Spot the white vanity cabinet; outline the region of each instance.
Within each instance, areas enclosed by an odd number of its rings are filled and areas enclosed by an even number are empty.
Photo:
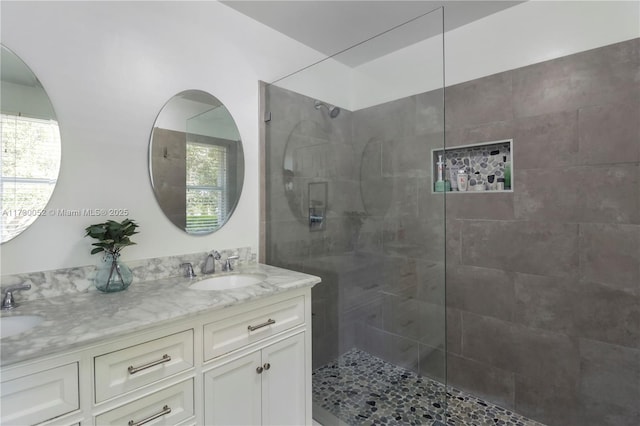
[[[205,425],[302,425],[306,423],[305,389],[310,378],[305,376],[305,331],[275,342],[239,358],[229,357],[204,375],[204,385]]]
[[[311,337],[310,286],[281,292],[229,307],[201,311],[197,314],[151,326],[125,336],[116,336],[68,351],[2,367],[1,400],[1,424],[12,425],[162,425],[296,425],[311,424]]]
[[[311,374],[305,375],[305,339],[308,332],[304,332],[265,347],[262,351],[262,360],[264,371],[262,375],[262,420],[264,425],[298,425],[306,423],[306,418],[305,390],[307,386],[311,387]],[[309,412],[312,407],[308,407]]]
[[[155,392],[145,397],[140,398],[104,413],[96,416],[95,425],[109,425],[118,426],[122,425],[139,426],[146,424],[165,425],[175,425],[189,419],[194,419],[194,380],[190,379]]]
[[[259,305],[248,311],[239,312],[235,315],[227,315],[216,321],[204,325],[204,360],[208,361],[226,353],[263,340],[301,325],[305,324],[305,297],[297,296],[263,306]]]
[[[100,402],[127,392],[158,381],[177,373],[194,367],[194,348],[193,329],[184,331],[94,357],[95,401]]]
[[[93,411],[95,425],[123,425],[136,426],[145,424],[172,425],[195,418],[195,384],[194,327],[146,340],[137,337],[115,342],[108,347],[113,350],[105,353],[103,347],[92,357],[94,398],[96,406]]]
[[[62,365],[54,366],[49,362],[31,364],[8,374],[3,374],[1,388],[1,417],[0,424],[7,425],[24,425],[41,423],[80,409],[78,362],[72,362]]]
[[[205,408],[204,425],[298,425],[309,424],[311,420],[310,393],[311,389],[310,294],[297,294],[257,304],[250,310],[238,311],[236,315],[221,317],[204,325],[204,404]]]

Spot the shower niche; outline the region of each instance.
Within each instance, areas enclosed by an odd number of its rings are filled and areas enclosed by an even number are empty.
[[[433,180],[432,191],[437,192],[479,193],[488,192],[512,192],[514,187],[513,176],[513,139],[495,141],[471,144],[436,150],[432,150],[432,176]]]

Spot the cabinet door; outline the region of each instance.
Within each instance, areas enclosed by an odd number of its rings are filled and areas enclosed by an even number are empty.
[[[306,383],[305,372],[305,333],[301,333],[262,349],[262,359],[264,371],[262,375],[262,404],[263,410],[262,425],[305,425],[305,407],[306,399],[305,387]]]
[[[204,375],[205,387],[204,403],[205,409],[205,425],[261,425],[261,379],[263,375],[258,372],[257,368],[261,366],[261,357],[260,350],[211,370]]]

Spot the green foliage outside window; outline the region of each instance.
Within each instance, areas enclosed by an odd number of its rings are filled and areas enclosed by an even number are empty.
[[[187,229],[192,232],[205,231],[210,231],[212,226],[216,228],[226,220],[226,196],[225,191],[227,175],[227,150],[225,146],[210,144],[187,142]]]

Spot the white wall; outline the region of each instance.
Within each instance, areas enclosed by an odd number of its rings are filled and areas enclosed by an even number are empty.
[[[140,233],[134,239],[138,244],[123,251],[123,259],[137,259],[242,246],[258,247],[258,80],[270,81],[319,59],[321,55],[217,2],[1,2],[1,41],[23,59],[39,78],[52,101],[60,124],[62,139],[62,160],[59,182],[47,209],[129,209],[129,216],[140,224]],[[175,94],[186,89],[199,89],[211,93],[225,104],[235,119],[244,143],[246,167],[245,185],[240,202],[231,220],[219,231],[208,236],[197,237],[185,235],[165,218],[153,195],[147,168],[149,135],[155,119],[162,106]],[[85,227],[110,217],[74,217],[55,216],[40,218],[22,234],[0,248],[2,275],[92,264],[99,259],[89,254],[91,240],[83,237]]]

